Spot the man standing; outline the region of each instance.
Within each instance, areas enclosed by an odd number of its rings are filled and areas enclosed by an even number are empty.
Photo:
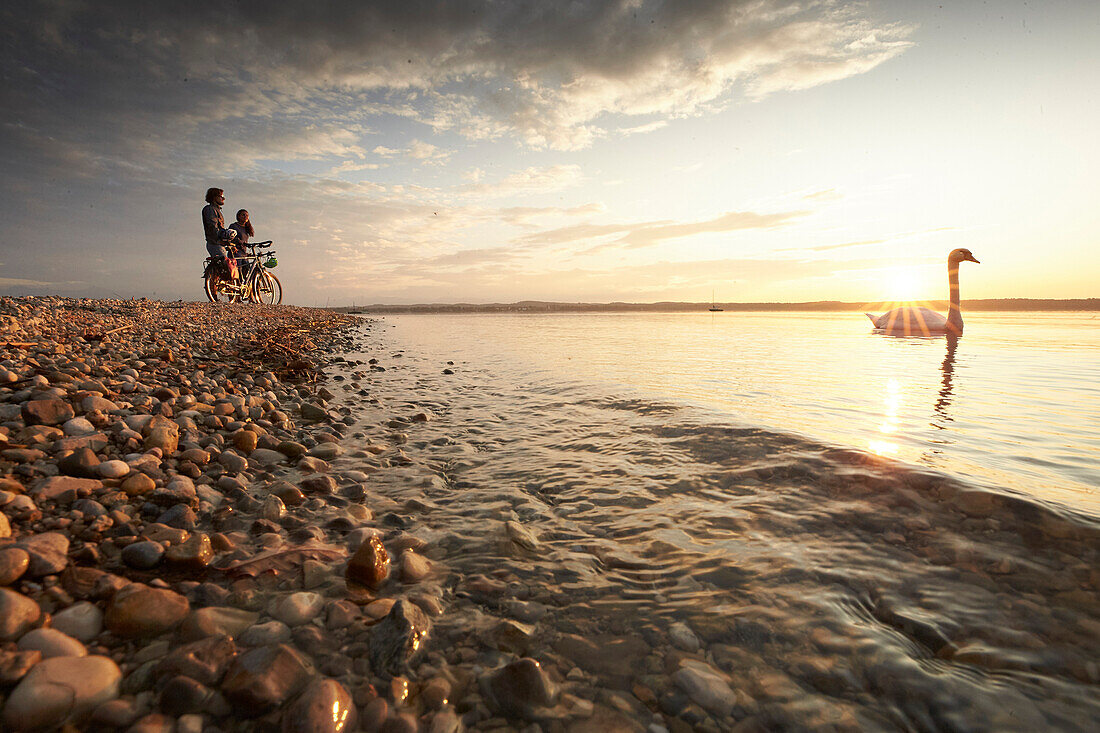
[[[217,188],[209,188],[206,193],[207,204],[202,211],[202,216],[208,253],[211,257],[225,259],[227,255],[226,245],[230,243],[236,235],[235,231],[225,228],[223,215],[221,209],[226,200],[223,189]]]

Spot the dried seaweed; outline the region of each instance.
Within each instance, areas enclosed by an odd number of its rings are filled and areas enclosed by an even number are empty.
[[[297,572],[306,560],[315,560],[325,562],[333,562],[342,558],[345,554],[344,550],[332,546],[315,543],[309,543],[291,548],[283,548],[262,552],[257,555],[221,569],[223,573],[232,577],[255,577],[269,573],[276,576]]]

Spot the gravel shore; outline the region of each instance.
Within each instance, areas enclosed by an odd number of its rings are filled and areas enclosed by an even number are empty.
[[[340,357],[372,324],[319,309],[53,298],[2,298],[0,306],[0,727],[7,730],[92,729],[146,731],[278,730],[297,731],[460,729],[464,725],[448,698],[473,680],[429,667],[410,668],[442,607],[440,589],[417,593],[417,583],[433,574],[433,562],[417,552],[425,543],[375,517],[363,500],[366,472],[332,469],[352,417],[323,385],[325,367],[372,369]],[[505,676],[502,685],[546,683],[536,665]],[[366,443],[356,454],[372,458],[397,448]],[[517,700],[547,692],[536,689],[518,694]]]

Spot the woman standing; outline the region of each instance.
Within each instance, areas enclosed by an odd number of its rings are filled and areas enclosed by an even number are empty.
[[[233,241],[236,258],[236,263],[240,272],[243,273],[248,261],[241,256],[247,254],[245,246],[255,234],[254,229],[247,210],[241,208],[236,215],[236,221],[230,225],[229,230],[235,233],[235,237]]]

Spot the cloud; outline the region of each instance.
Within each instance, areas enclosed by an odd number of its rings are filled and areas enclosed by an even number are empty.
[[[571,217],[600,214],[606,210],[606,206],[601,203],[590,203],[566,208],[558,207],[511,207],[500,210],[499,215],[502,220],[508,223],[516,225],[529,225],[533,220],[545,218],[566,216]]]
[[[413,119],[437,132],[452,130],[471,139],[510,137],[532,147],[577,149],[609,134],[635,134],[726,105],[739,88],[754,96],[810,87],[865,72],[905,51],[910,28],[876,20],[866,6],[825,2],[709,0],[692,4],[655,0],[587,0],[549,13],[543,1],[379,2],[352,4],[328,0],[308,4],[242,2],[203,7],[121,0],[72,0],[64,3],[28,2],[0,10],[5,84],[0,100],[9,119],[17,118],[36,134],[126,158],[184,164],[224,161],[225,150],[246,146],[249,155],[232,155],[233,163],[278,156],[293,158],[356,152],[356,138],[374,133],[385,118]],[[419,161],[439,160],[440,152],[416,141],[402,148]],[[81,119],[81,130],[69,129],[70,119]]]
[[[491,197],[501,197],[525,193],[554,191],[577,185],[585,179],[579,165],[556,165],[547,167],[530,167],[510,174],[495,183],[464,183],[459,189],[462,193]]]
[[[808,211],[791,211],[766,214],[751,212],[728,212],[716,218],[694,222],[653,221],[628,224],[584,224],[548,230],[523,236],[516,241],[524,246],[541,246],[591,241],[612,235],[622,235],[612,240],[597,244],[585,250],[587,254],[611,248],[636,249],[653,246],[665,241],[702,234],[757,229],[770,229],[782,226],[807,215]]]

